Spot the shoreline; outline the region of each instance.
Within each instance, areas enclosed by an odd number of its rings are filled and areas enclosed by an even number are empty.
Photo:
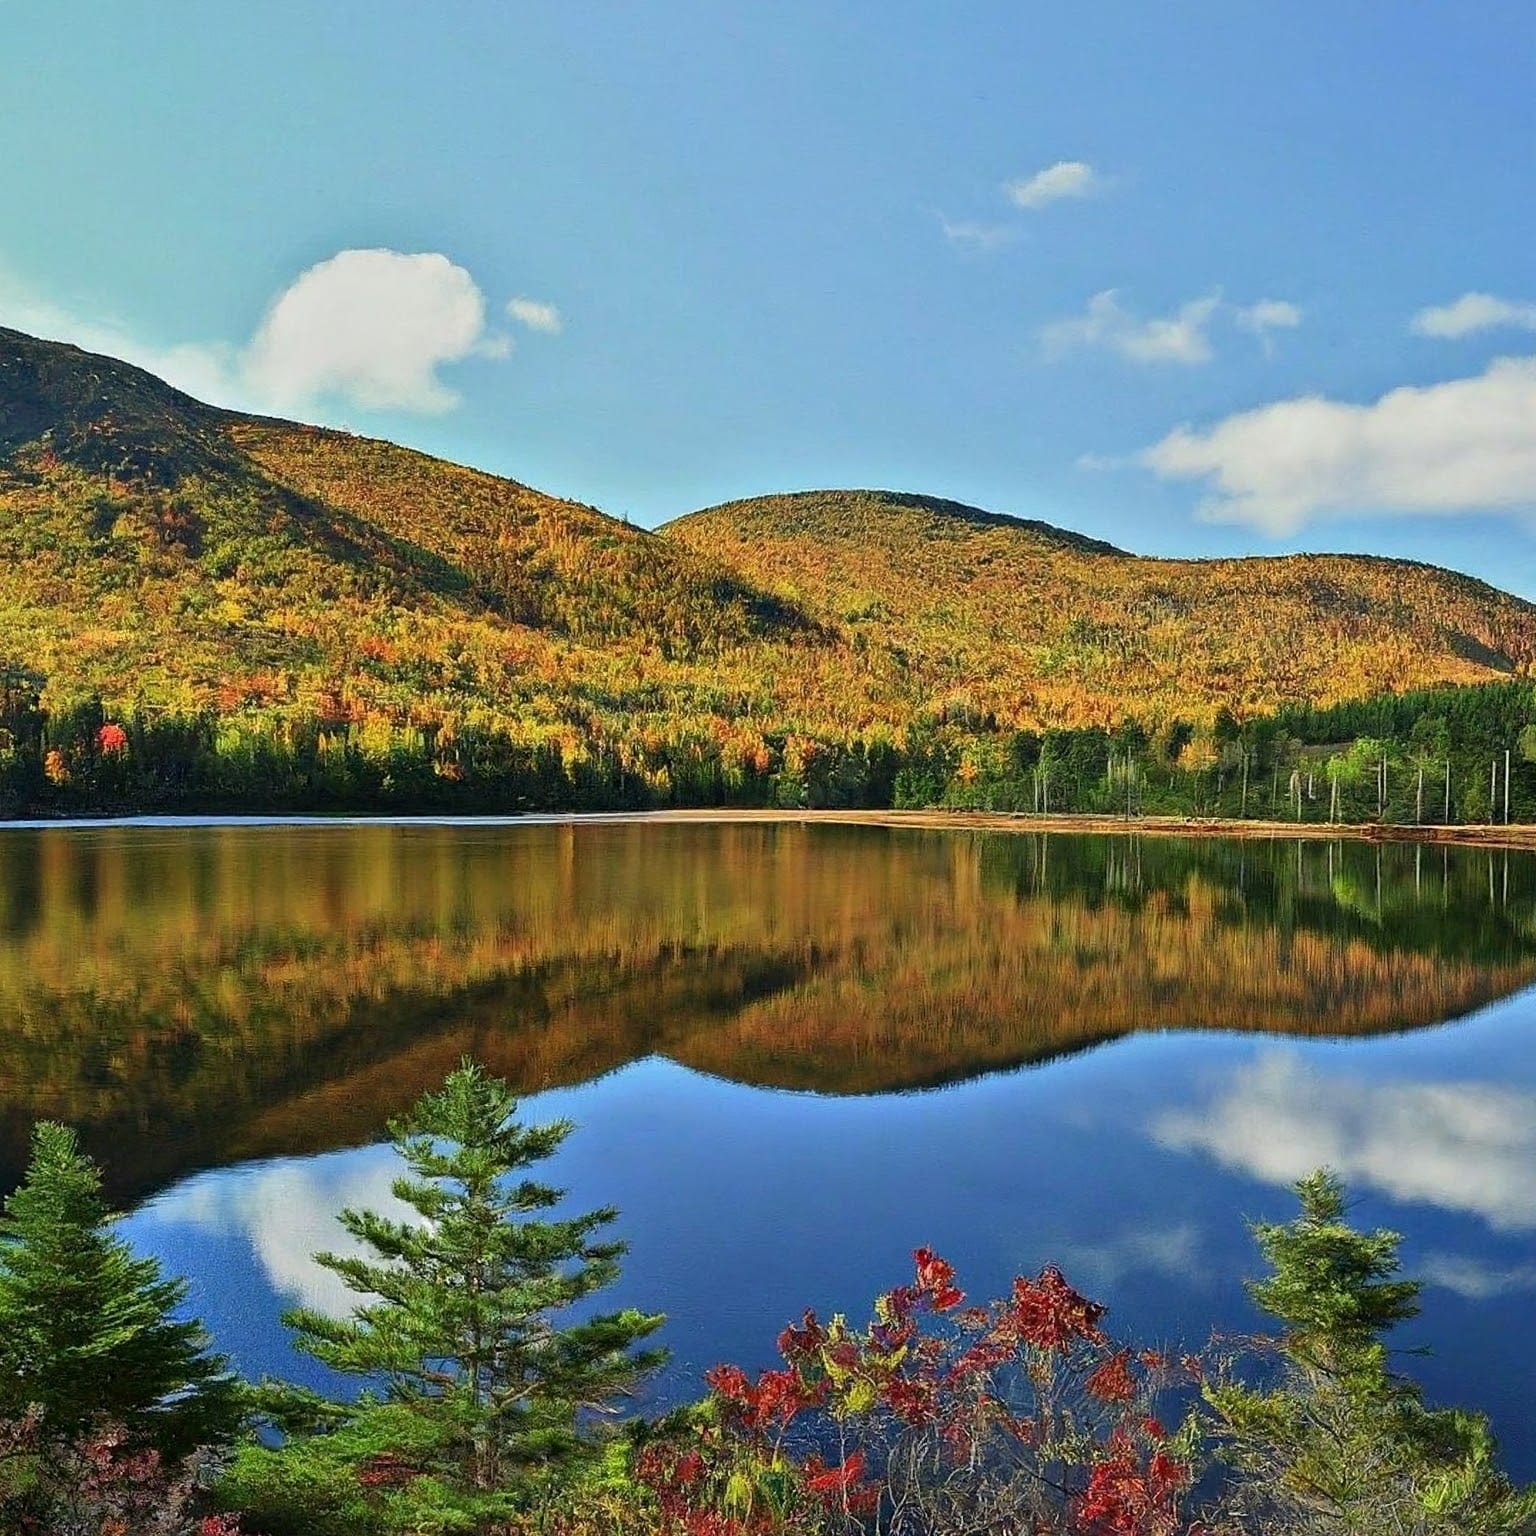
[[[1158,816],[1126,817],[1090,813],[1070,815],[935,809],[913,810],[802,810],[765,808],[758,810],[670,809],[609,818],[623,820],[777,822],[864,825],[926,829],[1003,831],[1017,833],[1048,833],[1277,840],[1395,842],[1468,845],[1495,848],[1536,848],[1536,824],[1500,824],[1406,825],[1391,823],[1327,823]]]
[[[269,813],[186,815],[172,813],[0,821],[0,831],[178,827],[456,826],[510,827],[536,825],[627,824],[777,824],[874,826],[900,829],[992,831],[1014,833],[1179,837],[1263,840],[1399,842],[1523,849],[1536,849],[1536,824],[1467,824],[1326,823],[1184,817],[1045,814],[933,808],[916,810],[752,808],[708,807],[606,812],[544,812],[502,815]]]

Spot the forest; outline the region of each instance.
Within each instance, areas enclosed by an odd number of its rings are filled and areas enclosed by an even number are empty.
[[[926,497],[884,492],[816,492],[729,504],[645,532],[598,510],[380,441],[206,407],[128,364],[0,329],[0,816],[135,811],[527,811],[705,806],[870,807],[945,805],[1059,813],[1116,810],[1334,821],[1483,821],[1536,814],[1528,674],[1536,658],[1536,607],[1467,577],[1415,562],[1323,555],[1208,561],[1147,559],[1051,526]]]
[[[554,738],[532,744],[503,729],[462,727],[455,732],[268,714],[112,712],[98,696],[50,711],[41,678],[14,667],[0,674],[0,816],[60,816],[109,813],[328,812],[504,813],[718,807],[915,809],[933,807],[1052,815],[1173,816],[1325,824],[1457,825],[1536,821],[1536,687],[1523,681],[1388,693],[1327,706],[1301,705],[1242,720],[1224,706],[1205,722],[1177,717],[1149,726],[1132,717],[1113,727],[1031,730],[952,720],[911,723],[896,737],[826,739],[754,728],[749,753],[718,733],[597,754]]]

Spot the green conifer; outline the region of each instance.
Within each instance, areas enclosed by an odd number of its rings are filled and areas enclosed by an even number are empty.
[[[1249,1287],[1257,1303],[1286,1327],[1273,1345],[1274,1376],[1260,1387],[1226,1374],[1208,1382],[1204,1393],[1225,1458],[1236,1475],[1224,1503],[1225,1529],[1254,1536],[1359,1536],[1390,1531],[1412,1536],[1531,1536],[1536,1530],[1536,1493],[1516,1488],[1498,1468],[1494,1438],[1485,1417],[1468,1411],[1428,1407],[1417,1384],[1390,1368],[1385,1335],[1418,1312],[1419,1283],[1400,1278],[1399,1235],[1389,1231],[1362,1232],[1347,1223],[1344,1186],[1334,1174],[1319,1170],[1296,1184],[1301,1213],[1287,1225],[1255,1224],[1254,1235],[1272,1273]]]
[[[105,1205],[97,1166],[80,1151],[73,1129],[44,1121],[33,1131],[29,1169],[0,1217],[0,1417],[16,1419],[39,1410],[42,1435],[51,1442],[73,1441],[97,1426],[117,1426],[135,1444],[157,1450],[168,1462],[231,1439],[241,1418],[236,1388],[222,1358],[208,1353],[200,1324],[175,1316],[186,1296],[185,1282],[163,1277],[155,1259],[137,1256],[110,1228],[115,1218]]]
[[[305,1309],[288,1314],[300,1346],[333,1368],[383,1385],[332,1439],[366,1452],[373,1477],[385,1483],[416,1482],[412,1500],[433,1499],[439,1510],[494,1512],[504,1500],[582,1459],[594,1444],[585,1427],[661,1361],[664,1352],[635,1349],[664,1319],[630,1310],[561,1323],[559,1316],[615,1280],[623,1244],[594,1240],[617,1213],[607,1208],[564,1220],[540,1217],[560,1201],[563,1192],[522,1177],[527,1167],[550,1156],[573,1128],[568,1122],[526,1127],[515,1120],[517,1101],[507,1085],[467,1061],[390,1131],[409,1172],[392,1190],[421,1219],[401,1222],[368,1210],[343,1211],[341,1223],[374,1257],[316,1256],[361,1298],[349,1318],[338,1320]]]

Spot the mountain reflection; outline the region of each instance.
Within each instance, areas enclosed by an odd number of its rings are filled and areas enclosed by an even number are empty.
[[[1190,841],[783,825],[584,824],[511,826],[148,827],[0,831],[0,1181],[14,1179],[31,1121],[45,1115],[74,1121],[107,1165],[118,1198],[134,1197],[204,1165],[361,1143],[467,1052],[528,1091],[579,1082],[652,1054],[748,1084],[857,1095],[934,1085],[1063,1054],[1137,1030],[1219,1029],[1301,1035],[1366,1034],[1429,1025],[1464,1013],[1536,980],[1536,865],[1524,856],[1391,845]]]

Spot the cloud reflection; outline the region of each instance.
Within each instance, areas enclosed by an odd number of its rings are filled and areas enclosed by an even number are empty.
[[[1089,1285],[1102,1295],[1117,1291],[1123,1278],[1140,1274],[1155,1274],[1187,1284],[1204,1284],[1209,1275],[1201,1229],[1193,1222],[1183,1222],[1164,1227],[1133,1227],[1102,1243],[1067,1243],[1060,1247],[1060,1262],[1075,1282]]]
[[[1415,1266],[1416,1275],[1428,1284],[1450,1290],[1468,1300],[1481,1301],[1504,1295],[1536,1289],[1536,1264],[1501,1266],[1491,1265],[1470,1256],[1444,1253],[1430,1253]]]
[[[368,1208],[395,1219],[408,1219],[414,1214],[391,1194],[391,1184],[403,1170],[391,1148],[381,1147],[305,1159],[286,1159],[200,1176],[166,1192],[140,1218],[166,1224],[182,1224],[245,1238],[273,1289],[287,1300],[334,1317],[348,1316],[358,1299],[335,1274],[314,1262],[315,1251],[361,1256],[366,1252],[336,1220],[343,1207]]]
[[[1488,1082],[1375,1082],[1356,1076],[1323,1072],[1293,1052],[1275,1050],[1244,1066],[1201,1108],[1166,1112],[1153,1121],[1152,1137],[1164,1149],[1206,1153],[1222,1164],[1268,1182],[1288,1185],[1316,1167],[1327,1165],[1356,1186],[1369,1186],[1397,1200],[1425,1202],[1446,1210],[1474,1214],[1498,1230],[1536,1228],[1536,1094]]]

